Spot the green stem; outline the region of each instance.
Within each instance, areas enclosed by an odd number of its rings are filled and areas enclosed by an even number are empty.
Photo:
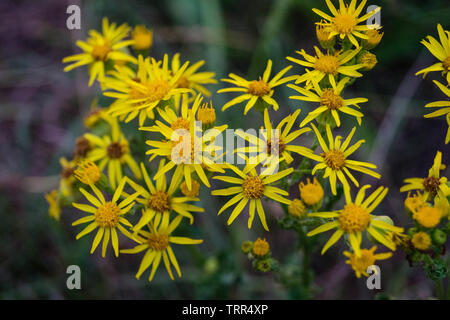
[[[443,279],[438,279],[440,280],[435,280],[435,281],[437,288],[437,298],[440,300],[445,300],[446,298],[444,294]]]

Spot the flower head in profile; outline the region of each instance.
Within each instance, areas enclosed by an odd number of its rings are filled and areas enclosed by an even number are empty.
[[[135,43],[133,40],[122,40],[128,36],[130,29],[125,23],[117,27],[116,23],[109,23],[108,18],[103,18],[102,23],[102,34],[95,30],[90,30],[87,41],[77,40],[76,45],[82,49],[83,53],[70,56],[64,58],[63,63],[73,62],[64,68],[66,72],[83,65],[88,65],[90,74],[89,85],[90,87],[93,83],[96,78],[101,82],[104,81],[106,64],[110,61],[114,62],[118,60],[128,62],[137,63],[136,59],[132,56],[120,50]]]
[[[429,72],[440,71],[446,76],[447,83],[450,83],[450,31],[444,30],[439,23],[437,27],[440,43],[432,36],[428,36],[420,42],[429,50],[431,54],[435,56],[439,61],[431,66],[421,70],[416,73],[416,75],[423,74],[424,78]]]
[[[122,216],[128,213],[135,204],[134,200],[140,193],[135,193],[126,197],[120,202],[119,201],[128,178],[124,177],[120,182],[111,200],[107,201],[100,190],[96,186],[91,184],[90,186],[95,195],[94,196],[81,187],[80,191],[91,204],[71,203],[74,207],[82,211],[89,213],[89,215],[79,219],[72,223],[73,226],[89,223],[76,237],[77,240],[97,229],[98,229],[93,241],[90,253],[93,253],[103,239],[102,248],[102,256],[105,257],[106,252],[110,239],[116,256],[116,258],[119,254],[119,245],[117,229],[126,236],[131,237],[130,232],[123,226],[132,227],[131,223]]]
[[[352,181],[355,186],[359,187],[359,183],[350,172],[349,169],[367,174],[379,179],[381,175],[371,170],[376,168],[375,164],[348,159],[366,140],[360,140],[351,146],[349,145],[356,129],[354,128],[342,143],[342,136],[338,136],[334,139],[329,124],[326,125],[326,133],[328,141],[328,145],[324,140],[321,134],[314,124],[311,124],[321,147],[323,151],[320,155],[314,154],[312,150],[306,148],[302,149],[302,155],[315,161],[320,162],[312,169],[312,176],[318,170],[326,169],[323,177],[329,179],[332,192],[335,196],[337,194],[336,187],[336,180],[338,179],[344,187],[349,187],[347,177]]]
[[[392,250],[396,250],[396,245],[386,233],[390,231],[397,232],[403,232],[403,228],[396,227],[382,220],[371,214],[387,194],[388,189],[384,187],[379,187],[369,196],[365,198],[365,191],[372,186],[366,185],[361,187],[356,196],[355,200],[352,200],[349,187],[344,187],[345,203],[344,209],[330,212],[320,212],[308,214],[311,217],[316,217],[326,219],[332,219],[332,221],[325,223],[309,232],[307,235],[311,236],[334,229],[336,230],[324,246],[321,252],[323,254],[345,234],[348,238],[349,244],[356,256],[361,257],[361,251],[360,247],[362,240],[362,233],[367,231],[374,239]]]
[[[138,69],[136,73],[130,72],[127,68],[116,66],[116,71],[113,77],[109,77],[105,78],[104,85],[107,90],[103,95],[117,99],[110,107],[108,112],[113,116],[125,117],[125,122],[128,122],[139,116],[139,124],[142,126],[145,120],[154,118],[153,110],[158,106],[163,108],[170,105],[170,99],[174,96],[178,94],[190,92],[190,89],[182,88],[177,87],[177,82],[189,64],[187,61],[174,75],[169,69],[169,65],[168,55],[164,55],[163,61],[157,61],[151,57],[144,58],[140,55],[138,58]]]
[[[72,191],[72,186],[75,181],[74,171],[76,166],[75,161],[68,161],[65,157],[61,157],[59,162],[60,162],[61,167],[60,182],[60,190],[63,196],[67,197],[71,195]]]
[[[312,68],[313,70],[307,69],[305,73],[297,77],[295,84],[306,82],[308,85],[315,82],[318,83],[327,76],[329,81],[335,88],[338,74],[351,77],[361,77],[362,75],[358,70],[365,66],[361,64],[345,65],[348,63],[358,54],[361,48],[353,50],[349,50],[342,52],[333,53],[328,52],[324,54],[319,48],[315,46],[316,55],[314,56],[308,54],[303,50],[295,52],[302,56],[304,60],[297,59],[292,57],[287,57],[287,60],[298,64],[307,68]]]
[[[437,196],[444,198],[450,195],[450,189],[447,185],[447,177],[440,177],[440,171],[446,166],[442,164],[442,153],[438,151],[434,159],[433,166],[429,170],[428,176],[424,178],[410,178],[403,180],[406,184],[400,188],[400,192],[404,192],[414,190],[423,190],[423,199],[427,201],[431,200]]]
[[[353,45],[358,48],[359,44],[356,38],[367,39],[367,37],[364,32],[373,28],[381,27],[377,25],[360,24],[381,10],[381,8],[379,7],[361,16],[360,15],[363,10],[367,0],[362,0],[360,4],[357,7],[357,0],[352,0],[349,5],[346,5],[343,0],[340,0],[340,5],[337,9],[330,0],[326,0],[327,5],[332,15],[331,16],[315,8],[312,10],[327,22],[320,22],[320,24],[330,29],[329,38],[337,36],[341,39],[348,38]]]
[[[383,260],[388,259],[392,256],[391,252],[382,253],[374,254],[378,246],[374,246],[370,249],[361,249],[361,254],[362,255],[358,256],[354,253],[347,251],[343,253],[348,259],[345,264],[349,264],[355,272],[356,277],[359,278],[363,275],[368,277],[367,270],[370,266],[375,265],[376,260]]]
[[[198,201],[198,198],[176,196],[175,194],[178,190],[183,177],[183,173],[181,167],[177,167],[173,174],[170,184],[167,184],[167,180],[165,175],[161,175],[156,181],[156,186],[152,181],[143,163],[141,163],[141,169],[145,182],[145,188],[130,180],[129,184],[135,191],[140,193],[140,194],[136,201],[144,206],[143,214],[140,220],[133,228],[134,232],[136,232],[140,230],[154,218],[157,219],[169,219],[171,212],[174,212],[189,219],[192,224],[193,221],[192,212],[203,212],[204,209],[191,204],[188,202]],[[160,163],[160,168],[164,167],[165,161],[163,158]]]
[[[96,164],[89,160],[85,159],[78,163],[77,168],[74,173],[75,177],[81,182],[88,185],[92,184],[96,184],[101,178],[102,174],[100,170],[97,166]]]
[[[172,248],[172,244],[181,244],[186,245],[195,244],[199,244],[203,242],[203,240],[198,240],[185,237],[172,236],[172,232],[178,227],[182,219],[182,216],[178,216],[169,223],[169,219],[156,219],[156,218],[148,223],[148,231],[144,230],[139,230],[138,234],[133,236],[134,240],[139,243],[134,249],[124,249],[119,252],[129,254],[135,254],[145,251],[144,255],[136,275],[137,280],[151,266],[149,281],[152,281],[161,261],[162,260],[171,279],[174,280],[173,272],[171,267],[173,266],[180,278],[181,276],[181,271],[179,265]]]
[[[96,163],[98,162],[98,167],[102,173],[107,166],[108,177],[112,188],[116,187],[118,182],[123,178],[123,166],[126,164],[137,178],[141,178],[139,167],[131,155],[128,141],[126,139],[120,129],[118,122],[115,120],[110,122],[111,128],[111,134],[100,137],[88,132],[84,136],[93,146],[92,151],[88,154],[88,159]]]
[[[312,182],[308,177],[306,183],[302,182],[299,183],[299,186],[300,196],[302,200],[306,205],[310,206],[314,206],[320,203],[322,200],[324,196],[324,192],[323,188],[319,182],[318,181],[316,177],[315,176]]]
[[[197,94],[201,94],[207,97],[209,97],[212,93],[204,86],[210,84],[217,84],[217,80],[215,78],[215,72],[201,71],[199,73],[199,69],[205,64],[205,60],[200,60],[185,69],[177,80],[176,85],[179,88],[185,88],[194,90]],[[180,60],[180,54],[176,53],[173,57],[171,63],[171,72],[176,75],[182,66]]]
[[[270,80],[269,80],[272,68],[272,60],[269,59],[265,70],[262,77],[256,80],[249,81],[232,73],[230,74],[228,79],[222,79],[223,82],[227,82],[236,86],[236,87],[225,88],[218,90],[218,93],[231,92],[241,92],[242,94],[226,103],[222,108],[223,111],[234,105],[247,101],[244,110],[244,116],[258,102],[263,102],[272,106],[274,110],[278,110],[279,106],[275,99],[273,99],[274,88],[287,82],[294,80],[298,76],[290,76],[282,78],[291,68],[290,65],[279,72]]]
[[[146,28],[145,25],[137,25],[133,30],[131,34],[131,36],[134,42],[132,47],[136,50],[146,50],[150,48],[152,46],[153,42],[153,31]]]
[[[249,211],[248,228],[251,228],[256,211],[266,232],[269,230],[261,200],[266,197],[275,201],[289,205],[292,202],[282,196],[288,196],[288,192],[270,185],[292,173],[293,167],[271,175],[258,175],[254,165],[247,164],[242,171],[235,166],[228,163],[227,167],[240,177],[226,176],[215,176],[212,178],[233,184],[234,186],[224,189],[214,190],[210,193],[213,195],[227,196],[234,195],[231,199],[222,206],[218,213],[219,215],[228,208],[237,203],[230,216],[227,222],[229,226],[236,219],[249,202]]]
[[[323,114],[328,114],[332,116],[337,126],[339,127],[341,123],[339,112],[353,116],[357,119],[358,123],[361,124],[361,119],[363,115],[361,112],[350,107],[353,106],[359,109],[359,103],[363,103],[369,101],[365,98],[360,98],[344,99],[342,96],[342,92],[350,79],[351,78],[345,77],[336,84],[332,83],[332,88],[326,88],[322,89],[316,82],[313,82],[313,90],[309,90],[289,83],[288,86],[303,95],[299,96],[291,96],[288,98],[319,103],[319,106],[308,114],[301,123],[300,128]]]
[[[238,148],[235,151],[245,159],[245,155],[250,155],[248,162],[261,164],[267,168],[262,174],[272,174],[278,167],[278,165],[284,161],[289,165],[294,160],[291,153],[295,153],[300,154],[300,151],[306,148],[294,144],[293,141],[303,134],[310,131],[310,127],[291,131],[292,128],[300,112],[299,108],[291,115],[289,115],[279,122],[275,129],[270,121],[268,109],[264,109],[264,126],[259,132],[259,137],[241,130],[236,130],[236,135],[249,142],[249,146]]]
[[[44,196],[49,206],[49,208],[48,212],[49,216],[58,221],[60,220],[61,210],[61,208],[59,200],[59,194],[58,190],[53,190]]]

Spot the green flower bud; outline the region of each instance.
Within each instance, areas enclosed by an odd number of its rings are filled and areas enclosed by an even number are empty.
[[[263,259],[265,260],[260,260],[256,262],[256,268],[258,271],[265,272],[269,272],[271,270],[272,264],[270,259]]]
[[[433,242],[437,244],[438,245],[443,245],[445,244],[447,240],[447,236],[445,232],[439,229],[435,229],[432,234],[432,238]]]
[[[242,243],[241,247],[241,251],[245,254],[247,254],[251,252],[253,248],[253,242],[251,241],[246,241]]]

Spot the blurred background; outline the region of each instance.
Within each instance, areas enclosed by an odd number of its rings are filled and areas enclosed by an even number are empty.
[[[277,0],[241,1],[237,0],[67,1],[56,0],[30,1],[1,0],[0,8],[0,183],[0,299],[82,299],[86,298],[129,299],[294,299],[306,297],[294,287],[286,288],[270,273],[256,273],[240,250],[241,241],[265,236],[271,245],[273,256],[284,263],[300,264],[293,232],[277,228],[275,218],[283,213],[279,206],[267,204],[271,233],[265,233],[257,223],[250,233],[246,227],[246,219],[241,219],[230,227],[226,227],[227,214],[217,217],[216,212],[223,199],[208,197],[209,190],[203,190],[202,205],[206,210],[186,232],[204,239],[204,243],[191,249],[175,248],[183,273],[182,278],[172,282],[161,264],[153,283],[148,283],[145,276],[138,282],[134,277],[142,255],[100,258],[99,252],[89,255],[90,237],[75,241],[76,229],[70,225],[75,219],[71,210],[63,211],[60,223],[49,218],[44,194],[57,187],[60,172],[59,157],[70,157],[76,138],[84,133],[83,118],[89,111],[91,101],[99,92],[98,86],[88,87],[86,68],[80,68],[70,73],[63,73],[62,57],[79,52],[74,43],[85,36],[89,29],[98,29],[104,16],[118,23],[145,24],[154,30],[153,57],[180,52],[182,59],[191,61],[206,60],[204,70],[215,71],[217,80],[232,72],[247,77],[257,77],[263,72],[268,58],[273,59],[275,72],[289,64],[285,57],[303,48],[310,53],[316,44],[314,23],[319,18],[310,10],[314,7],[327,11],[324,0]],[[367,97],[370,102],[363,104],[364,120],[357,134],[368,142],[357,153],[359,160],[376,163],[383,178],[379,181],[363,178],[363,183],[389,186],[390,191],[377,212],[390,215],[398,225],[407,226],[410,222],[403,210],[404,195],[398,192],[404,178],[426,176],[437,150],[445,151],[443,163],[449,164],[449,149],[443,144],[447,126],[444,118],[423,119],[425,103],[444,99],[443,94],[432,84],[432,79],[441,79],[439,74],[431,74],[424,80],[413,75],[416,71],[434,63],[434,59],[419,42],[427,35],[437,36],[437,22],[449,29],[450,4],[447,0],[368,1],[382,7],[381,20],[385,34],[381,43],[374,51],[380,63],[346,91],[349,97]],[[427,298],[432,295],[433,284],[426,280],[421,269],[409,267],[402,252],[382,264],[382,290],[368,291],[364,279],[356,279],[341,253],[345,246],[341,243],[324,257],[317,252],[310,256],[315,274],[313,297],[320,299]],[[225,113],[218,112],[218,123],[245,129],[262,125],[262,118],[256,111],[242,118],[242,107],[233,107]],[[303,116],[312,108],[308,104],[287,99],[292,92],[287,88],[277,93],[281,109],[272,115],[275,122],[300,107]],[[66,28],[66,7],[71,4],[80,5],[82,17],[82,30],[71,31]],[[82,290],[67,290],[66,285],[66,268],[74,263],[82,269]],[[213,102],[218,110],[231,95],[213,94]],[[214,92],[224,85],[220,84],[208,87]],[[343,123],[342,128],[352,128],[354,122]]]

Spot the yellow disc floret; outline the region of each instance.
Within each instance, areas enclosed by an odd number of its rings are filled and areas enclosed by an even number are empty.
[[[153,233],[148,235],[148,243],[151,249],[152,249],[156,251],[163,251],[168,247],[169,243],[169,239],[168,235],[164,234],[155,234]]]
[[[423,206],[421,209],[413,214],[413,218],[421,225],[427,228],[432,228],[439,224],[442,214],[441,210],[435,207]]]
[[[325,106],[330,110],[336,110],[342,107],[343,105],[343,101],[342,97],[338,94],[335,94],[334,90],[332,89],[326,89],[322,92],[324,93],[321,95],[321,105]]]
[[[319,203],[323,198],[324,194],[324,190],[315,177],[314,178],[314,179],[312,183],[308,177],[307,182],[307,183],[300,182],[299,187],[301,199],[302,199],[304,203],[310,206],[313,206]]]
[[[97,183],[100,179],[101,177],[101,173],[99,169],[96,164],[89,160],[85,160],[78,164],[78,168],[75,170],[74,174],[77,179],[83,183],[88,185]]]
[[[191,180],[191,190],[189,190],[185,181],[180,185],[180,189],[183,195],[187,196],[188,197],[197,197],[199,194],[200,185],[198,181],[194,180]]]
[[[416,249],[421,250],[426,250],[430,247],[431,243],[431,238],[427,233],[423,232],[419,232],[415,234],[414,234],[411,240],[411,242]]]
[[[94,45],[92,50],[91,53],[92,56],[95,60],[100,61],[106,61],[107,59],[108,54],[111,50],[111,48],[108,42],[104,42],[106,43]]]
[[[149,207],[154,210],[161,213],[170,209],[170,197],[168,193],[163,191],[156,191],[155,193],[150,196],[149,203]]]
[[[288,213],[292,216],[299,218],[303,217],[306,212],[306,207],[302,200],[298,199],[294,199],[288,207]]]
[[[348,14],[340,14],[335,17],[332,25],[333,27],[338,33],[343,34],[351,34],[354,30],[355,26],[357,25],[358,21],[354,15]]]
[[[354,204],[347,204],[341,212],[338,218],[339,223],[341,229],[348,233],[355,232],[360,232],[364,231],[367,227],[370,221],[370,215],[367,210],[367,209],[361,206]]]
[[[120,208],[114,203],[110,202],[106,202],[106,203],[98,207],[98,208],[95,214],[97,224],[101,227],[108,228],[114,228],[118,225],[119,221],[120,213]]]
[[[333,75],[337,74],[337,70],[340,65],[338,58],[336,56],[327,54],[322,56],[317,59],[314,65],[315,69],[328,74],[333,74]]]
[[[264,188],[264,184],[262,180],[259,176],[253,176],[255,177],[250,177],[246,178],[242,184],[244,195],[248,198],[258,199],[262,197],[263,196]]]
[[[270,247],[268,243],[265,239],[258,238],[254,243],[253,248],[253,253],[257,256],[264,256],[267,254],[268,254]]]
[[[260,79],[261,80],[254,80],[250,82],[247,92],[252,95],[261,97],[262,96],[268,95],[271,91],[271,90],[268,84],[264,81]]]
[[[346,160],[344,153],[338,150],[330,150],[327,152],[325,152],[320,155],[324,158],[324,161],[328,167],[329,167],[334,170],[341,170],[345,165],[345,158]]]

